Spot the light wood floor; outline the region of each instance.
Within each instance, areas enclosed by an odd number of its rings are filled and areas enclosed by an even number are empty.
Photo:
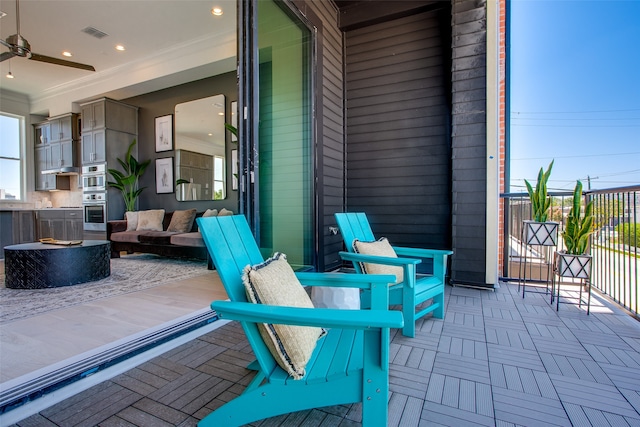
[[[102,299],[3,324],[0,330],[0,383],[40,375],[54,367],[59,367],[72,360],[77,360],[79,356],[96,352],[115,342],[121,342],[128,338],[187,316],[197,311],[206,309],[213,299],[228,299],[216,272],[212,271],[204,275],[162,285],[136,292]],[[0,261],[0,266],[4,271],[4,262]]]

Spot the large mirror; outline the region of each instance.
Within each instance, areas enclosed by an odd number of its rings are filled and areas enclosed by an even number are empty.
[[[225,147],[225,96],[221,94],[175,105],[175,170],[176,180],[184,180],[188,182],[176,185],[176,197],[178,201],[207,200],[220,200],[226,198]]]

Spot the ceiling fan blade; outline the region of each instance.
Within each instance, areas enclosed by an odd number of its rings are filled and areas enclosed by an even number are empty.
[[[60,59],[43,55],[37,54],[32,52],[30,60],[34,60],[53,64],[58,65],[71,67],[91,71],[95,71],[95,68],[93,66],[79,63]]]
[[[0,62],[4,61],[11,58],[15,56],[12,52],[2,52],[4,53],[0,54]]]
[[[12,48],[11,44],[10,44],[6,41],[2,39],[0,39],[0,43],[6,47],[10,49]]]

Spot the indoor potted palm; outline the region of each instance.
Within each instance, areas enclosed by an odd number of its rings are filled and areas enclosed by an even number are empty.
[[[563,277],[568,277],[584,279],[588,279],[590,274],[591,262],[591,256],[587,252],[589,241],[589,237],[594,231],[593,200],[586,204],[583,216],[581,203],[582,195],[582,183],[578,179],[573,195],[572,207],[567,218],[564,231],[562,234],[566,250],[557,253],[557,264],[558,274]]]
[[[552,160],[545,172],[541,166],[538,176],[535,188],[525,179],[525,184],[530,198],[532,211],[532,220],[525,220],[524,223],[525,230],[524,231],[525,240],[528,245],[551,246],[556,246],[557,242],[558,222],[548,221],[551,199],[547,192],[547,185],[554,161]]]
[[[128,148],[124,160],[119,158],[117,160],[123,169],[124,172],[114,169],[108,169],[108,173],[113,177],[114,181],[108,181],[108,185],[121,191],[127,212],[135,211],[137,199],[141,193],[146,187],[139,188],[138,180],[144,173],[151,161],[150,159],[140,164],[132,154],[132,150],[136,143],[135,138]]]

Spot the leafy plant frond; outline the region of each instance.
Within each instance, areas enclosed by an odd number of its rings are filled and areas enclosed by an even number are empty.
[[[542,168],[540,168],[535,189],[532,186],[526,179],[525,184],[529,195],[532,206],[533,219],[538,222],[543,222],[547,221],[549,209],[551,205],[551,199],[548,195],[548,189],[547,185],[552,169],[554,161],[552,160],[546,171]]]
[[[124,159],[116,159],[120,165],[123,171],[115,169],[108,169],[108,172],[114,180],[107,182],[108,186],[118,189],[122,194],[126,210],[131,211],[135,211],[135,204],[137,199],[145,187],[139,188],[138,183],[139,178],[143,175],[145,171],[151,162],[151,158],[141,163],[132,155],[133,149],[137,141],[134,139],[128,148]]]
[[[581,181],[577,180],[573,195],[572,206],[567,218],[564,232],[562,233],[567,253],[575,255],[581,255],[586,253],[589,241],[589,237],[594,231],[594,224],[595,218],[593,214],[593,200],[586,204],[583,216],[581,203],[582,197],[582,191],[583,187]]]
[[[237,137],[238,135],[238,129],[234,126],[228,123],[225,123],[224,125],[226,129],[232,133],[233,135]]]

